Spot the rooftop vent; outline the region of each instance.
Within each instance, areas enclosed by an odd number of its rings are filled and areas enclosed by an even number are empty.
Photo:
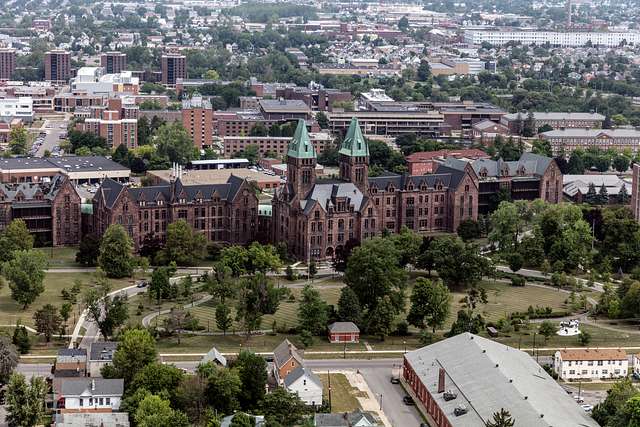
[[[454,415],[457,416],[461,416],[467,413],[468,412],[468,408],[463,404],[459,404],[454,410]]]
[[[457,398],[457,393],[452,390],[449,390],[443,394],[443,398],[445,401],[449,401],[453,400]]]

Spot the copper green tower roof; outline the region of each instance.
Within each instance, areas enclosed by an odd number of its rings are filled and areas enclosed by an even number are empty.
[[[316,152],[310,140],[304,119],[299,119],[295,133],[288,147],[287,156],[294,158],[316,158]]]
[[[368,145],[363,136],[359,124],[358,119],[354,117],[351,121],[347,132],[340,149],[339,153],[347,156],[358,157],[369,156],[369,150]]]

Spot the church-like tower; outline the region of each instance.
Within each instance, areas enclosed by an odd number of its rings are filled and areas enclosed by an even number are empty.
[[[355,184],[362,192],[366,194],[368,187],[369,147],[362,134],[357,118],[353,117],[339,152],[340,179]]]
[[[287,156],[287,179],[293,190],[295,195],[299,198],[304,198],[313,187],[316,180],[315,170],[317,159],[315,150],[310,140],[304,120],[300,119],[292,140],[288,147]]]

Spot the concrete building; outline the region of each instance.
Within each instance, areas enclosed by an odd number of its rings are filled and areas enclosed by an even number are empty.
[[[261,99],[259,102],[259,112],[268,120],[274,120],[278,121],[289,120],[295,120],[300,119],[307,120],[311,118],[312,112],[308,105],[303,100],[293,100],[279,99],[275,100],[269,99]]]
[[[261,190],[277,189],[281,184],[280,177],[245,168],[241,168],[192,170],[183,170],[179,175],[180,180],[186,185],[203,185],[224,184],[232,177],[243,179],[255,184]],[[174,171],[170,170],[149,170],[146,175],[151,178],[153,183],[157,185],[168,184],[177,179],[176,175]]]
[[[102,53],[100,57],[101,67],[105,68],[106,74],[115,74],[120,73],[126,69],[126,54],[121,52],[115,51],[109,51],[111,52]]]
[[[45,72],[45,80],[55,83],[62,84],[67,83],[71,77],[70,52],[62,50],[53,50],[45,53],[45,62],[44,66]]]
[[[357,118],[364,134],[371,137],[376,136],[393,138],[405,134],[415,134],[421,136],[436,138],[449,132],[444,123],[444,115],[434,110],[425,111],[414,108],[406,108],[398,105],[394,105],[387,108],[380,107],[375,111],[357,111],[353,112],[339,111],[334,111],[327,113],[329,121],[329,130],[333,133],[345,133],[349,127],[352,119]]]
[[[11,79],[16,67],[16,50],[11,48],[0,48],[0,80],[9,80]]]
[[[123,143],[128,149],[137,148],[137,117],[138,107],[133,104],[130,99],[124,98],[109,99],[108,106],[93,108],[93,117],[84,119],[84,121],[76,123],[76,127],[83,132],[89,132],[102,137],[107,141],[107,145],[111,148],[116,148]]]
[[[596,113],[583,113],[577,112],[573,113],[559,112],[532,112],[534,123],[534,127],[536,130],[545,125],[552,127],[553,129],[578,128],[601,128],[606,116]],[[502,116],[501,123],[509,128],[510,132],[519,134],[524,122],[528,119],[529,112],[522,112],[520,113],[513,113]]]
[[[476,75],[485,70],[485,62],[478,59],[468,58],[443,58],[441,59],[428,61],[431,68],[431,72],[433,76],[439,76],[472,75]]]
[[[617,47],[624,41],[631,44],[637,44],[640,40],[640,32],[567,32],[539,31],[513,28],[508,30],[466,30],[464,33],[464,41],[468,44],[479,45],[485,42],[495,46],[501,46],[511,42],[518,42],[524,45],[528,45],[535,44],[539,46],[547,43],[552,46],[565,47],[577,47],[584,46],[590,43],[595,46]]]
[[[479,142],[482,144],[490,145],[494,142],[496,137],[508,138],[511,132],[507,126],[492,121],[487,119],[476,123],[472,125],[472,136],[474,140]]]
[[[53,181],[57,175],[64,175],[75,185],[83,183],[96,183],[106,178],[122,181],[129,181],[130,173],[129,169],[105,157],[95,156],[84,157],[80,156],[66,156],[62,157],[40,158],[32,157],[0,159],[0,182],[4,183],[41,182],[47,183]]]
[[[199,149],[213,146],[213,109],[211,103],[198,95],[194,95],[191,99],[186,99],[182,101],[182,122],[183,126],[190,135],[195,146]]]
[[[18,119],[25,123],[29,123],[33,122],[34,118],[33,100],[29,97],[20,97],[18,98],[0,98],[0,121],[2,122],[9,123],[16,119]]]
[[[358,242],[382,234],[384,229],[393,234],[405,226],[419,233],[455,231],[462,220],[477,218],[478,196],[477,180],[471,166],[461,170],[445,168],[432,175],[394,175],[368,178],[369,150],[357,120],[353,118],[339,152],[340,159],[339,180],[318,180],[315,171],[317,156],[304,124],[301,120],[287,152],[287,183],[276,192],[272,204],[273,234],[272,241],[287,241],[289,250],[299,259],[330,259],[343,250],[347,242]]]
[[[557,373],[559,378],[565,381],[622,378],[626,378],[629,370],[629,364],[627,355],[625,351],[620,349],[599,349],[584,349],[564,350],[556,351],[553,360],[553,369]]]
[[[404,355],[402,378],[421,412],[426,416],[428,424],[435,427],[460,427],[483,426],[493,419],[493,414],[506,407],[518,425],[547,427],[556,426],[595,427],[599,426],[532,357],[524,352],[470,333],[464,333],[408,353]]]
[[[413,153],[405,157],[410,175],[422,175],[434,173],[440,164],[442,164],[448,158],[453,158],[468,161],[472,161],[480,159],[490,159],[490,156],[484,151],[477,149],[467,149],[453,150],[450,149],[446,150],[442,150],[426,152],[419,152]]]
[[[245,150],[250,146],[256,146],[261,156],[264,157],[267,153],[283,158],[293,137],[250,136],[227,136],[222,138],[222,142],[224,149],[224,155],[227,157],[232,157]],[[314,147],[318,155],[334,142],[330,134],[323,132],[310,132],[309,136]]]
[[[77,72],[76,77],[72,78],[69,86],[73,95],[102,95],[108,97],[113,97],[120,94],[131,95],[137,95],[139,91],[139,78],[133,77],[131,71],[124,71],[116,73],[106,73],[105,67],[82,67]]]
[[[640,131],[633,129],[592,129],[569,128],[561,130],[554,130],[541,133],[540,138],[549,142],[551,146],[553,155],[556,156],[563,154],[567,157],[576,149],[586,150],[590,148],[596,148],[605,151],[611,149],[620,152],[630,150],[634,155],[638,153],[640,146]]]
[[[166,54],[161,56],[162,84],[175,87],[177,79],[181,78],[186,80],[187,76],[186,61],[186,56],[177,54]]]

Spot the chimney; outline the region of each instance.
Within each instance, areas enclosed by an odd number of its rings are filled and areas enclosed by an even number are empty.
[[[437,393],[443,393],[445,390],[445,370],[444,368],[440,368],[439,370],[438,383]]]

